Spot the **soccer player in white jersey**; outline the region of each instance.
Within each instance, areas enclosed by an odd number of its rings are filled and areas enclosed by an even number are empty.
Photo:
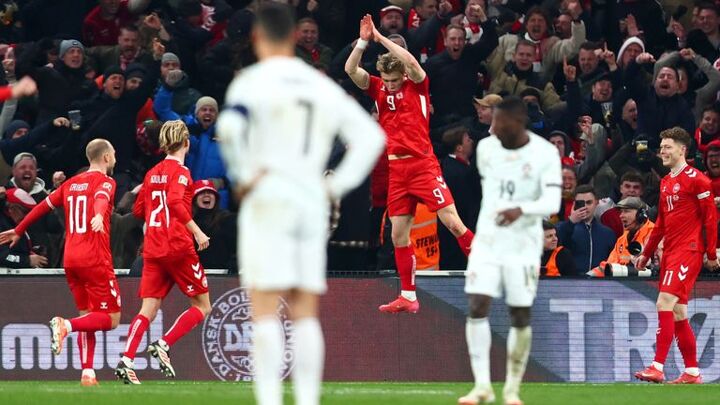
[[[302,346],[293,348],[294,365],[292,375],[296,405],[319,405],[324,355],[324,343],[318,316],[319,296],[326,291],[326,247],[328,236],[330,199],[338,198],[358,185],[368,175],[384,146],[384,135],[376,122],[336,84],[295,56],[295,26],[293,14],[286,5],[268,1],[257,10],[253,33],[254,49],[260,62],[242,71],[229,87],[226,98],[226,108],[219,118],[218,128],[223,156],[239,197],[243,197],[240,219],[240,256],[242,284],[249,289],[252,305],[255,378],[254,386],[256,401],[261,405],[282,404],[281,371],[284,351],[283,330],[277,315],[280,296],[287,300],[293,322],[294,342]],[[326,179],[323,175],[336,134],[347,144],[347,152],[332,176]]]
[[[530,309],[535,297],[543,248],[543,236],[542,219],[558,211],[561,195],[561,168],[554,146],[537,135],[526,130],[527,108],[520,98],[508,97],[496,106],[492,126],[493,135],[483,140],[477,145],[477,165],[482,178],[483,199],[467,270],[465,291],[469,296],[469,316],[466,326],[466,335],[475,385],[469,394],[459,399],[458,403],[464,405],[494,402],[494,393],[490,383],[490,364],[491,330],[487,319],[492,299],[503,294],[510,311],[511,325],[507,341],[507,371],[504,393],[505,405],[520,405],[519,389],[525,370],[531,345]]]

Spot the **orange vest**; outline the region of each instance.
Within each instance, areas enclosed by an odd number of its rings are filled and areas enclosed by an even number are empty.
[[[609,263],[614,263],[623,265],[627,265],[629,263],[632,256],[628,251],[628,235],[629,231],[625,230],[622,235],[617,241],[614,247],[606,261]],[[651,233],[655,226],[653,222],[648,220],[638,230],[634,236],[633,240],[629,242],[638,241],[644,248],[649,238]]]
[[[564,247],[560,246],[555,249],[552,253],[547,262],[545,266],[546,270],[545,276],[550,277],[557,277],[562,276],[557,265],[557,261],[556,260],[559,253]]]
[[[418,203],[417,206],[413,224],[410,235],[410,240],[413,247],[416,258],[416,270],[438,270],[440,254],[439,247],[439,240],[437,230],[437,214],[434,212],[430,212],[426,205]]]

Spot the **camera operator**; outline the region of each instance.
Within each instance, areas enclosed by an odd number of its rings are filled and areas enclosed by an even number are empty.
[[[637,256],[642,250],[649,238],[651,233],[655,226],[653,222],[648,219],[648,206],[639,197],[628,197],[619,202],[616,207],[620,210],[620,217],[624,230],[623,234],[619,237],[612,251],[606,261],[601,262],[599,267],[593,269],[588,275],[595,277],[604,277],[604,271],[607,264],[616,264],[624,266],[634,266]]]

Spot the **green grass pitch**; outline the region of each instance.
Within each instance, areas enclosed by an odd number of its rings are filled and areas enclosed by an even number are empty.
[[[85,388],[74,382],[42,381],[25,381],[21,382],[0,382],[0,403],[4,405],[18,404],[69,405],[95,404],[100,405],[144,405],[167,404],[171,405],[192,404],[212,405],[221,404],[253,404],[251,385],[244,383],[198,382],[182,381],[149,381],[140,386],[125,386],[115,381],[103,381],[99,387]],[[534,384],[523,384],[522,397],[526,404],[550,404],[659,405],[680,404],[685,405],[720,404],[720,384],[711,384],[699,386],[678,386],[639,384]],[[457,398],[472,388],[470,383],[325,383],[322,403],[343,405],[376,404],[402,405],[407,404],[456,404]],[[501,404],[502,384],[495,384],[497,403]],[[292,404],[290,385],[285,388],[286,404]]]

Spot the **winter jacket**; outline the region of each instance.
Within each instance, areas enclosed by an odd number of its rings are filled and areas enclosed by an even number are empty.
[[[595,219],[590,223],[581,222],[574,224],[570,220],[561,222],[557,226],[557,232],[561,245],[569,248],[572,252],[574,258],[577,275],[583,275],[594,267],[598,266],[600,262],[606,259],[614,247],[616,240],[615,232],[601,224]]]
[[[186,158],[185,165],[190,169],[193,180],[217,178],[224,179],[227,185],[226,170],[220,152],[219,144],[216,142],[215,135],[216,124],[207,129],[203,130],[195,115],[191,114],[181,115],[171,110],[171,102],[174,92],[163,85],[158,90],[155,97],[154,108],[159,119],[163,121],[174,120],[182,120],[187,125],[191,135],[190,140],[191,144],[189,153]],[[229,193],[227,187],[219,190],[221,207],[227,209],[229,205]]]
[[[519,71],[512,62],[507,64],[506,68],[494,76],[488,93],[496,94],[505,93],[518,96],[526,89],[530,87],[536,88],[541,94],[541,100],[542,110],[547,111],[561,102],[552,82],[543,80],[539,74],[530,71],[526,72]]]
[[[697,67],[707,78],[707,83],[701,87],[694,90],[689,88],[687,91],[691,99],[695,119],[699,122],[704,108],[709,105],[715,102],[720,85],[720,72],[706,59],[700,55],[696,54],[692,61]],[[679,52],[672,52],[667,54],[655,63],[654,70],[654,76],[656,77],[659,71],[664,67],[675,67],[682,59]]]

